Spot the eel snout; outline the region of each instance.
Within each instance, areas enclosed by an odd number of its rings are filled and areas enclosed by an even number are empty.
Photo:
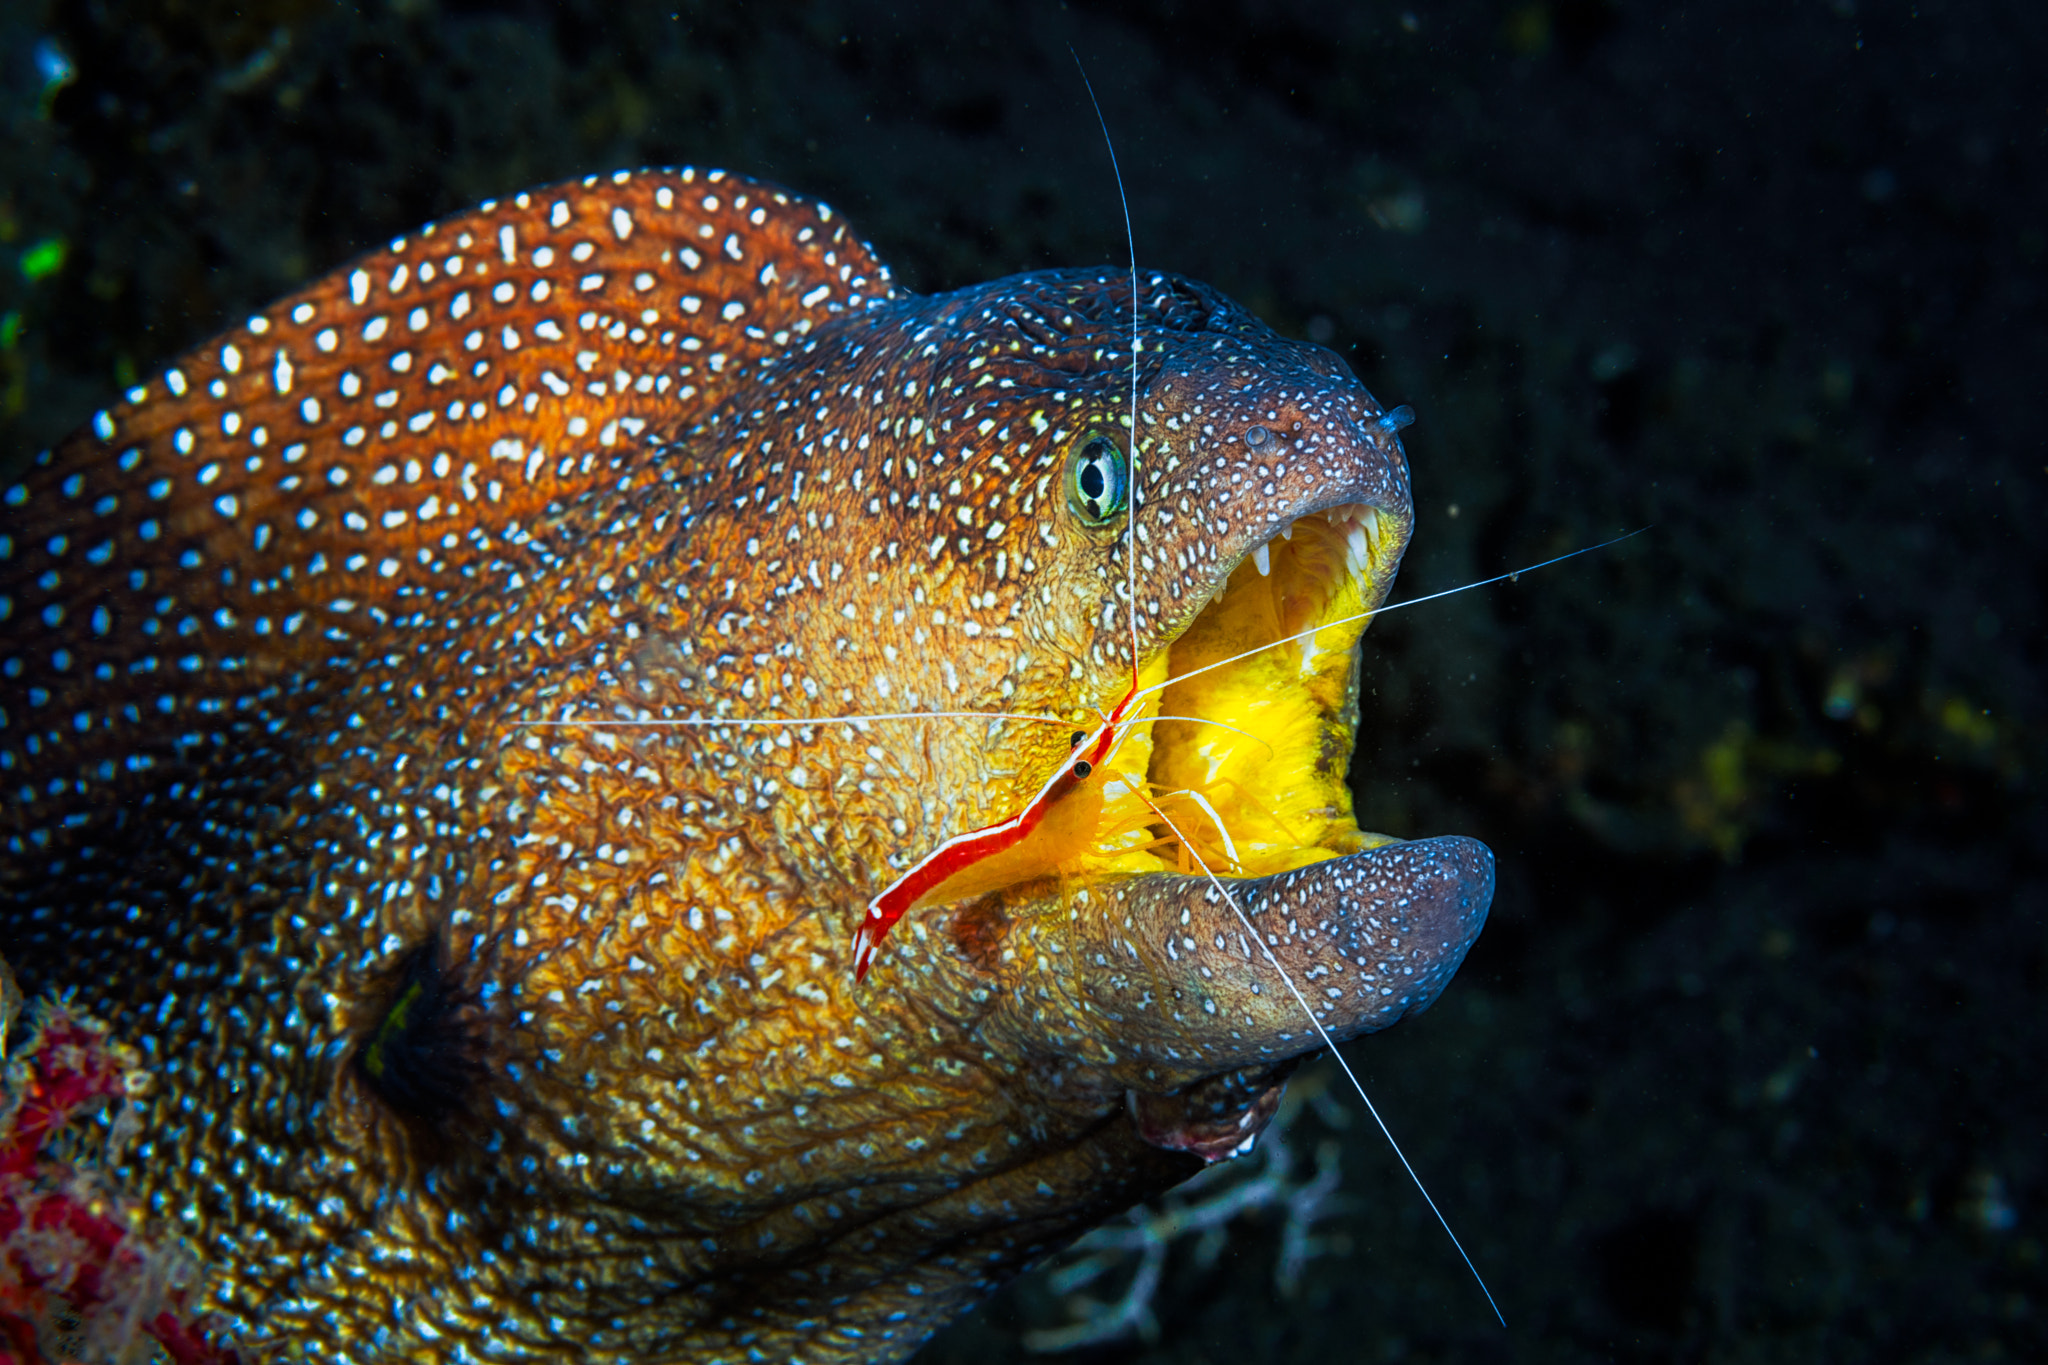
[[[1323,1046],[1303,1004],[1336,1042],[1388,1027],[1436,1000],[1482,928],[1494,889],[1494,859],[1484,844],[1459,836],[1388,844],[1266,877],[1216,882],[1201,876],[1153,875],[1071,892],[1067,905],[1017,920],[1011,934],[1011,961],[1023,966],[1000,1012],[999,1027],[1026,1047],[1051,1050],[1098,1069],[1105,1083],[1161,1091],[1226,1070],[1273,1064]]]

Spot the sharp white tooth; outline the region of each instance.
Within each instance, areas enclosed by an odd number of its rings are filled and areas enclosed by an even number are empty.
[[[1254,551],[1254,561],[1262,577],[1269,576],[1271,571],[1268,550],[1266,544],[1262,544]]]
[[[1293,528],[1293,523],[1290,523],[1281,530],[1281,537],[1286,540],[1291,541]]]
[[[1369,537],[1363,526],[1354,522],[1347,527],[1347,554],[1350,568],[1354,571],[1368,567],[1371,562],[1371,549]]]

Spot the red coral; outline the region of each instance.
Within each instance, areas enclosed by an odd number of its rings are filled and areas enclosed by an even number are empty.
[[[105,1026],[57,1001],[40,1002],[28,1043],[0,1077],[0,1365],[125,1365],[159,1346],[176,1365],[240,1365],[237,1352],[213,1343],[192,1305],[199,1278],[196,1260],[172,1240],[150,1236],[140,1204],[124,1195],[81,1154],[87,1146],[80,1134],[64,1140],[72,1124],[111,1103],[121,1107],[148,1084],[132,1050],[109,1040]]]

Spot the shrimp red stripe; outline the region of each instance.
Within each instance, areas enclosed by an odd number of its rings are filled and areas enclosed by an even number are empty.
[[[1130,726],[1125,717],[1139,696],[1135,676],[1131,688],[1097,729],[1076,745],[1075,752],[1017,814],[995,823],[958,834],[937,846],[870,901],[854,939],[854,968],[857,981],[864,979],[882,940],[903,915],[958,874],[996,854],[1019,845],[1039,827],[1049,810],[1106,762]]]

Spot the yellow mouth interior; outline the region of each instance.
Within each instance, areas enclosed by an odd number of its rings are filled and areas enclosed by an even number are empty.
[[[1304,516],[1236,568],[1221,591],[1140,682],[1168,684],[1149,699],[1145,714],[1157,718],[1135,729],[1113,758],[1094,846],[1070,873],[1209,872],[1228,877],[1266,876],[1393,841],[1357,829],[1346,779],[1355,733],[1358,641],[1391,573],[1398,550],[1390,527],[1373,508],[1354,504]]]

